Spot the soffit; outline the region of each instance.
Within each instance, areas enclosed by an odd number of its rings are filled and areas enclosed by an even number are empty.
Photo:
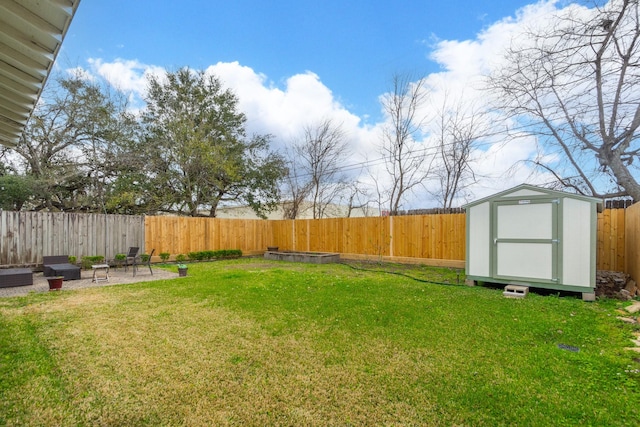
[[[0,144],[13,146],[17,143],[28,120],[40,96],[43,87],[49,74],[80,0],[0,0]]]

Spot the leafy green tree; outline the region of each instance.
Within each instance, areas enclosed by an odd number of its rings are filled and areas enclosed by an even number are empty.
[[[245,128],[246,116],[238,110],[238,100],[233,92],[223,88],[218,78],[200,71],[194,71],[186,67],[165,76],[150,78],[146,109],[142,116],[146,134],[143,148],[139,151],[145,153],[149,184],[141,197],[153,204],[160,210],[193,216],[201,216],[205,210],[210,217],[215,217],[217,208],[224,203],[247,204],[260,216],[274,208],[279,198],[278,184],[285,172],[284,161],[279,155],[269,150],[270,135],[256,135],[248,139]]]
[[[135,134],[135,119],[127,112],[125,99],[113,95],[96,83],[76,75],[55,79],[49,83],[43,95],[43,101],[35,110],[23,133],[21,140],[15,149],[21,160],[17,168],[24,171],[38,190],[32,208],[36,210],[46,209],[52,211],[103,211],[113,181],[121,171],[121,145]]]
[[[13,174],[8,174],[4,175],[0,174],[0,209],[20,211],[25,203],[33,198],[35,191],[33,180],[30,177]]]

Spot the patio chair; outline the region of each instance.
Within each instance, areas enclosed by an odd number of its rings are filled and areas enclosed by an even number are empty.
[[[127,270],[130,263],[132,267],[135,275],[135,271],[136,265],[139,249],[139,247],[129,247],[129,249],[126,255],[125,260],[125,273]]]
[[[140,263],[139,265],[146,265],[149,269],[152,276],[153,274],[153,272],[151,266],[151,259],[155,251],[155,249],[152,249],[151,253],[149,255],[147,260]],[[137,266],[138,265],[134,266],[134,275],[135,277],[136,273]]]

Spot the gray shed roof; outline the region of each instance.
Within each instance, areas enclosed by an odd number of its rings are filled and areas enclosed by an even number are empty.
[[[602,200],[598,198],[560,191],[539,187],[527,184],[522,184],[515,187],[478,200],[474,201],[462,206],[465,209],[491,200],[509,197],[510,194],[520,192],[523,190],[531,192],[540,193],[554,197],[567,197],[591,202],[596,204],[600,210],[602,204]],[[525,196],[517,196],[520,197],[527,197]]]
[[[26,123],[39,99],[42,89],[50,72],[65,35],[81,0],[0,0],[0,145],[14,146],[18,141]]]

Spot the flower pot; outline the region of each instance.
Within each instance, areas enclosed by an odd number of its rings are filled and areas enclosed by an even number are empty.
[[[179,277],[183,277],[187,276],[187,268],[178,268]]]
[[[64,278],[63,276],[55,276],[53,277],[48,277],[46,278],[48,282],[50,291],[56,290],[60,290],[62,287],[63,282]]]

